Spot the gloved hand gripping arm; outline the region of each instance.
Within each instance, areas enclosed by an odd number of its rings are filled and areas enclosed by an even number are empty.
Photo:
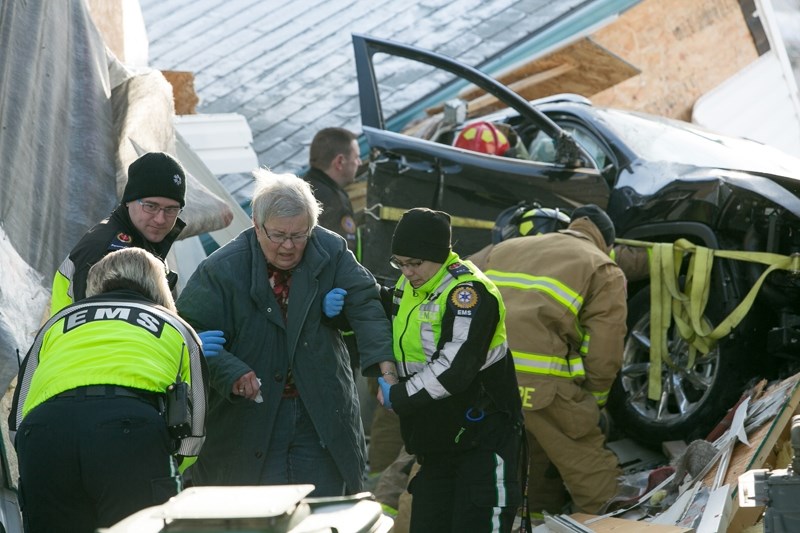
[[[211,357],[219,355],[224,346],[226,340],[222,331],[218,330],[211,330],[198,333],[198,337],[200,338],[202,347],[203,354],[207,357]]]
[[[323,300],[323,312],[329,319],[339,315],[343,309],[345,297],[347,294],[347,290],[340,288],[334,288],[326,294]]]
[[[392,385],[387,382],[383,377],[378,377],[378,383],[380,387],[378,400],[382,402],[383,407],[384,407],[388,410],[392,410],[392,406],[391,402],[390,393]]]

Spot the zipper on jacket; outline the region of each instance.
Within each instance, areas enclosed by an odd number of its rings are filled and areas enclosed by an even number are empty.
[[[401,363],[403,367],[403,374],[408,378],[410,377],[406,363],[406,357],[402,342],[403,339],[408,330],[409,318],[414,311],[426,301],[424,299],[414,306],[407,314],[405,318],[405,324],[404,329],[400,336],[398,340],[398,347],[401,352]],[[416,290],[414,290],[415,297],[417,294]],[[425,359],[427,360],[427,356]]]

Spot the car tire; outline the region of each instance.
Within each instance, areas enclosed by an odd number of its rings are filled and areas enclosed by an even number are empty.
[[[680,440],[689,441],[706,436],[740,397],[749,373],[744,345],[729,337],[721,340],[713,350],[703,357],[699,352],[691,371],[662,364],[662,401],[647,399],[648,378],[650,355],[650,289],[646,286],[630,299],[628,305],[627,333],[624,345],[622,368],[612,388],[608,404],[608,408],[616,427],[625,434],[641,444],[659,448],[663,441]],[[677,363],[686,363],[688,356],[688,345],[677,333],[673,324],[668,332],[668,347],[671,360]],[[722,310],[712,302],[723,300],[712,295],[705,313],[711,324],[716,324],[722,316]]]

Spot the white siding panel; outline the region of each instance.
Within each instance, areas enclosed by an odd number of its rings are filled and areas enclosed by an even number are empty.
[[[694,105],[692,122],[720,133],[753,139],[780,149],[795,156],[800,156],[800,116],[793,93],[795,86],[788,80],[776,54],[770,51],[711,91],[700,97]]]
[[[259,163],[255,152],[252,147],[252,134],[249,126],[244,116],[236,113],[221,113],[216,114],[181,115],[175,117],[174,122],[177,130],[191,149],[194,150],[212,172],[217,175],[245,172],[249,172],[258,167]]]

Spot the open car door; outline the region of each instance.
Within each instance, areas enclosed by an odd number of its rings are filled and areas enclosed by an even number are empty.
[[[452,218],[454,248],[463,258],[490,243],[491,230],[498,213],[522,201],[539,203],[543,206],[569,208],[588,203],[607,207],[609,187],[590,156],[560,127],[521,97],[489,76],[445,56],[396,43],[353,34],[363,131],[371,152],[364,223],[362,227],[362,262],[384,283],[393,281],[400,274],[390,268],[391,238],[397,221],[405,210],[415,207],[427,207],[448,212]],[[513,149],[498,155],[456,147],[454,143],[463,129],[476,121],[488,122],[504,133]],[[458,95],[475,94],[477,87],[483,110],[487,99],[495,99],[499,110],[488,116],[470,116],[469,104]],[[529,154],[526,148],[542,136],[549,136],[554,151],[545,162]],[[384,113],[394,117],[398,125],[389,124]]]

